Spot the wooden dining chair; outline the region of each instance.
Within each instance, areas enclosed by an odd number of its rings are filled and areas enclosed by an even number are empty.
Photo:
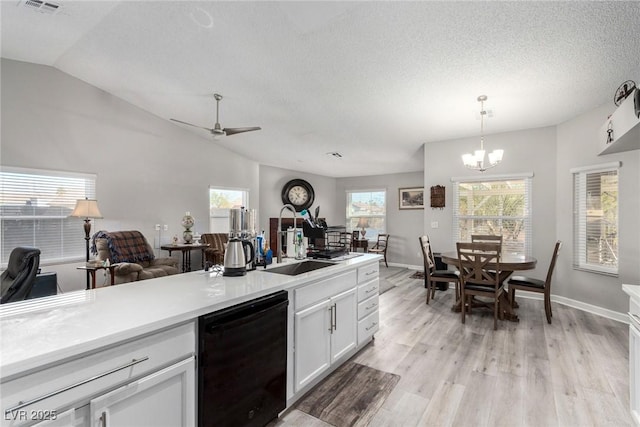
[[[491,299],[493,304],[494,318],[494,331],[497,327],[500,294],[504,291],[504,286],[500,280],[500,265],[501,245],[497,243],[465,243],[457,242],[458,264],[460,275],[462,324],[465,324],[465,316],[467,308],[471,314],[472,300],[475,295]]]
[[[385,264],[388,269],[387,257],[387,253],[388,243],[390,235],[385,233],[379,233],[377,241],[372,248],[368,249],[368,253],[375,253],[383,255]]]
[[[424,235],[419,238],[422,251],[424,270],[424,285],[427,289],[426,304],[429,304],[430,298],[435,298],[436,282],[446,283],[455,283],[455,297],[457,301],[460,296],[459,279],[458,272],[446,270],[437,270],[435,261],[428,236]]]
[[[484,242],[487,243],[498,243],[502,244],[503,240],[503,236],[501,235],[481,235],[477,234],[479,235],[471,235],[471,242],[474,243],[480,243]]]
[[[515,297],[515,292],[517,289],[544,294],[544,304],[547,321],[550,325],[552,322],[552,311],[550,301],[550,292],[552,276],[562,243],[559,239],[555,244],[549,267],[545,281],[533,278],[522,276],[512,276],[508,281],[509,300],[512,308],[514,307]]]

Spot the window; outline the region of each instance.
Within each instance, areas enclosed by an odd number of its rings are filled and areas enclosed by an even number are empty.
[[[2,231],[0,256],[3,267],[7,263],[12,249],[18,246],[32,246],[41,249],[40,263],[55,263],[85,259],[85,242],[82,218],[69,217],[75,206],[77,199],[95,198],[96,175],[4,167],[0,173],[0,219]]]
[[[618,275],[618,170],[620,163],[616,163],[575,169],[571,170],[574,176],[574,268],[608,274]]]
[[[454,184],[453,231],[453,242],[471,241],[471,234],[491,234],[503,236],[503,252],[521,255],[531,255],[532,239],[531,214],[531,176],[519,175],[517,176],[497,176],[493,178],[485,177],[474,180],[467,178],[458,178],[452,179]]]
[[[229,232],[229,210],[231,209],[244,207],[245,209],[248,208],[248,198],[249,194],[248,190],[242,189],[221,188],[209,187],[210,214],[210,232],[215,233],[225,233]]]
[[[347,191],[346,224],[347,231],[361,230],[363,225],[366,232],[365,238],[369,240],[377,240],[378,233],[386,233],[386,190],[361,190]]]

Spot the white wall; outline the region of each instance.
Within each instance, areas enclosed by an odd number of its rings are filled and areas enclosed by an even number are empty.
[[[387,189],[387,232],[391,235],[387,252],[387,259],[389,263],[422,268],[422,258],[418,239],[423,233],[423,210],[399,210],[399,188],[421,187],[424,179],[423,172],[409,172],[409,173],[343,178],[337,178],[336,200],[337,206],[342,215],[343,221],[346,216],[346,190]]]
[[[310,210],[313,212],[317,206],[320,206],[320,217],[324,217],[329,225],[344,225],[345,219],[344,211],[336,210],[336,179],[332,178],[269,166],[261,165],[259,169],[260,193],[259,221],[260,228],[264,230],[266,235],[269,236],[269,218],[277,218],[283,205],[281,194],[283,186],[292,179],[303,179],[310,183],[314,189],[315,195],[315,200]],[[287,218],[291,218],[291,213],[287,211],[282,214]]]
[[[640,284],[640,186],[640,150],[602,156],[596,156],[599,129],[606,121],[608,116],[616,109],[613,103],[595,109],[558,126],[556,198],[557,207],[556,218],[558,239],[564,242],[561,261],[558,265],[552,293],[621,313],[628,311],[628,296],[621,291],[621,283]],[[572,266],[573,248],[573,187],[571,168],[618,161],[622,161],[622,166],[619,171],[619,277],[613,277],[587,272],[574,270]]]
[[[154,224],[167,224],[170,230],[161,233],[163,240],[182,235],[181,218],[189,210],[196,219],[194,230],[201,233],[208,231],[208,185],[249,188],[251,206],[259,206],[258,164],[222,148],[207,136],[199,137],[162,118],[157,117],[99,89],[50,67],[2,59],[1,87],[2,141],[0,161],[2,165],[93,173],[97,174],[97,199],[104,219],[95,221],[91,233],[101,229],[111,230],[138,229],[152,242],[158,237]],[[57,272],[60,285],[64,291],[83,289],[86,283],[84,273],[75,269],[80,263],[48,266],[42,270]],[[194,252],[193,264],[200,264],[200,256]],[[156,250],[157,256],[167,256],[166,251]]]
[[[485,175],[533,172],[533,256],[539,260],[535,270],[527,271],[527,275],[544,279],[554,242],[558,239],[563,241],[563,246],[554,275],[552,294],[572,300],[589,309],[588,305],[619,313],[627,312],[629,300],[621,290],[621,283],[640,284],[640,160],[640,150],[604,156],[596,156],[598,131],[615,107],[607,105],[593,110],[557,126],[486,136],[486,149],[503,148],[505,152],[503,162]],[[609,162],[620,159],[623,164],[619,174],[620,191],[619,278],[574,270],[572,266],[573,254],[573,193],[571,168]],[[446,186],[446,207],[443,211],[426,209],[424,213],[424,228],[437,251],[450,251],[455,249],[452,233],[452,212],[451,208],[452,186],[450,180],[451,176],[475,176],[479,173],[470,171],[462,167],[461,154],[472,151],[478,144],[478,137],[425,144],[425,189],[437,184]],[[433,220],[439,222],[439,228],[433,229],[429,226]]]
[[[533,255],[539,262],[535,270],[526,273],[536,276],[544,277],[556,237],[555,212],[555,196],[554,192],[556,175],[556,133],[555,126],[490,135],[485,136],[485,148],[489,151],[500,147],[505,150],[503,161],[498,166],[483,173],[487,177],[503,174],[533,173],[532,200]],[[452,206],[453,188],[450,177],[462,177],[467,176],[475,178],[482,173],[468,169],[463,166],[461,155],[474,150],[479,146],[479,137],[473,137],[425,144],[425,168],[424,185],[426,190],[435,185],[442,185],[446,187],[446,209],[424,209],[424,231],[429,235],[435,251],[440,252],[455,251],[455,243],[452,233]],[[438,229],[430,228],[433,221],[438,222]]]

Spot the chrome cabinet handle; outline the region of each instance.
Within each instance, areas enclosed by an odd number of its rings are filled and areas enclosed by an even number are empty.
[[[373,303],[369,306],[364,308],[366,309],[364,310],[368,310],[376,307],[377,305],[377,303]]]
[[[334,307],[333,305],[328,308],[330,316],[330,322],[329,329],[328,329],[331,334],[333,333],[333,313]]]
[[[378,288],[377,286],[375,287],[365,291],[365,293],[369,293],[377,290]]]
[[[378,323],[379,322],[375,322],[373,323],[372,323],[370,327],[365,328],[366,332],[367,331],[375,327]]]
[[[333,330],[335,331],[337,328],[337,306],[334,302],[333,309]]]
[[[5,410],[5,417],[9,416],[13,412],[17,411],[23,408],[46,399],[70,390],[101,378],[116,372],[130,367],[150,359],[146,356],[139,359],[134,359],[130,362],[118,367],[68,386],[62,388],[28,401],[24,402],[20,401],[19,404],[9,409]]]
[[[368,276],[372,274],[374,274],[377,272],[374,270],[366,273],[364,274],[367,276]]]
[[[107,415],[105,411],[103,411],[100,417],[100,420],[102,427],[107,427]]]

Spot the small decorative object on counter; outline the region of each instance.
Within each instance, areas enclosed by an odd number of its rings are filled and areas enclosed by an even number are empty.
[[[187,211],[182,219],[181,223],[185,230],[183,233],[183,239],[185,243],[189,244],[193,242],[193,233],[191,229],[194,225],[194,219],[191,215],[189,211]]]
[[[176,236],[175,235],[172,239],[172,243],[173,245],[177,245],[178,243],[178,237]]]

